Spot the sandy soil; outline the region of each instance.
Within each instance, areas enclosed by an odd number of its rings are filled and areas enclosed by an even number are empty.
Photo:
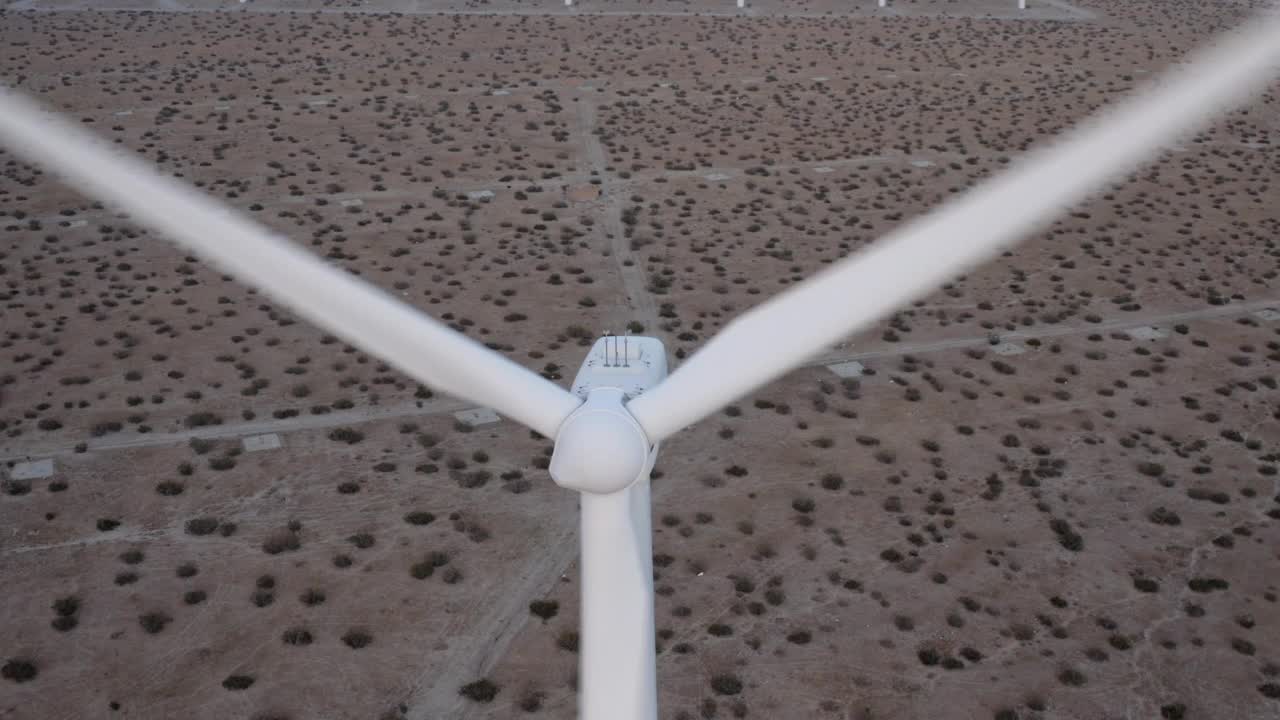
[[[1280,478],[1280,306],[1275,88],[1013,250],[664,445],[653,488],[662,718],[1280,718]],[[993,174],[1247,15],[1249,3],[1075,2],[899,1],[886,11],[823,0],[750,4],[598,0],[572,8],[515,0],[95,3],[15,0],[0,15],[0,64],[6,80],[530,368],[567,383],[595,333],[627,327],[663,337],[676,365],[734,316]],[[575,500],[545,474],[549,443],[508,422],[468,428],[452,416],[466,404],[433,394],[7,154],[0,162],[0,560],[1,718],[573,718],[578,579]],[[276,432],[281,449],[245,452],[241,438]],[[54,460],[52,477],[23,480],[21,461]],[[824,365],[858,359],[869,374],[843,380]],[[459,689],[484,678],[498,691],[483,702]]]

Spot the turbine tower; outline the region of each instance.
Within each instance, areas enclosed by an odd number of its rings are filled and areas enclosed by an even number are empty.
[[[1203,53],[1160,83],[1016,163],[1013,168],[737,318],[668,376],[665,350],[657,338],[605,336],[596,341],[568,391],[241,216],[211,198],[0,87],[0,139],[12,152],[55,172],[84,193],[130,213],[134,222],[168,237],[317,325],[374,354],[421,383],[490,408],[556,441],[549,469],[556,484],[581,493],[582,619],[579,716],[584,720],[657,720],[649,478],[661,441],[792,369],[839,340],[864,328],[1028,235],[1109,182],[1119,179],[1162,147],[1262,88],[1280,62],[1280,15],[1261,16],[1242,33]]]

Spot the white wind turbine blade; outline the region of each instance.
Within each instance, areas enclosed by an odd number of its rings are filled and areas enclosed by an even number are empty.
[[[1061,141],[1029,155],[1013,168],[954,201],[903,226],[880,241],[737,318],[654,389],[632,400],[627,406],[653,443],[660,441],[793,368],[841,338],[862,329],[1027,235],[1108,182],[1118,179],[1165,144],[1198,127],[1263,87],[1280,60],[1280,13],[1256,18],[1250,28],[1203,52],[1155,87],[1140,93],[1067,134]]]
[[[579,405],[579,399],[554,384],[317,257],[141,161],[112,150],[91,135],[54,116],[10,90],[0,87],[0,143],[32,162],[47,166],[80,190],[129,212],[135,222],[164,234],[275,299],[318,326],[332,332],[393,365],[418,381],[447,393],[489,407],[549,437],[555,436],[561,422]]]

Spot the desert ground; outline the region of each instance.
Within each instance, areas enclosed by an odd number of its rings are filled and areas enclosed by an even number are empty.
[[[659,713],[661,718],[1280,719],[1280,83],[1267,92],[1076,208],[1033,238],[665,443],[653,480]],[[584,0],[570,8],[554,0],[11,0],[0,12],[0,78],[105,137],[535,371],[566,385],[599,332],[650,333],[666,342],[673,368],[736,316],[997,173],[1250,16],[1264,2],[1135,0],[949,0],[838,1]],[[578,605],[576,498],[548,478],[549,439],[414,382],[9,153],[0,153],[0,718],[486,719],[575,717]]]

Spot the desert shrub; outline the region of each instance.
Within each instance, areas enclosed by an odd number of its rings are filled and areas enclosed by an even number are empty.
[[[1199,593],[1207,593],[1216,590],[1224,590],[1228,589],[1229,585],[1227,581],[1220,578],[1203,578],[1197,577],[1189,580],[1187,584],[1192,591]]]
[[[285,630],[282,635],[282,643],[295,646],[305,646],[313,643],[313,637],[311,633],[304,628],[296,627]]]
[[[361,649],[371,644],[373,640],[373,636],[363,629],[350,629],[341,638],[343,643],[353,649]]]
[[[188,605],[195,605],[204,602],[207,598],[207,593],[202,590],[192,590],[185,593],[183,597],[184,603]]]
[[[708,634],[717,637],[725,637],[730,636],[734,633],[732,627],[723,623],[713,623],[707,627]]]
[[[1058,679],[1062,684],[1074,687],[1084,686],[1087,682],[1087,678],[1082,672],[1075,668],[1071,667],[1065,667],[1058,674]]]
[[[1220,491],[1215,491],[1197,487],[1188,489],[1186,494],[1190,499],[1201,501],[1206,501],[1221,505],[1230,503],[1230,497],[1227,493]]]
[[[529,608],[530,612],[544,621],[550,620],[558,614],[558,602],[553,600],[536,600],[530,603]]]
[[[236,462],[234,458],[230,456],[218,456],[220,457],[211,458],[208,464],[211,469],[217,471],[224,471],[232,469],[236,466]]]
[[[544,693],[537,691],[528,691],[521,699],[518,706],[524,711],[528,713],[534,713],[541,710],[544,697]]]
[[[262,544],[262,548],[264,552],[270,555],[275,555],[284,552],[299,550],[301,543],[297,533],[288,529],[274,531],[265,538]]]
[[[236,691],[241,690],[245,690],[254,684],[255,680],[252,676],[242,675],[231,675],[223,680],[222,685],[225,689]]]
[[[167,497],[172,497],[176,495],[182,495],[182,492],[188,488],[184,484],[170,480],[162,480],[164,481],[156,484],[156,492]]]
[[[785,639],[794,644],[803,645],[807,644],[811,641],[812,637],[811,633],[806,630],[797,630],[787,635]]]
[[[486,703],[491,701],[495,698],[499,691],[498,687],[487,679],[481,679],[464,685],[459,689],[459,693],[463,696],[473,701]]]
[[[108,532],[115,529],[120,525],[120,521],[108,518],[100,518],[96,524],[97,530],[104,532]]]
[[[185,426],[189,428],[194,428],[215,425],[221,425],[222,419],[214,413],[208,412],[198,412],[186,417],[184,421]]]
[[[0,670],[0,674],[3,678],[11,681],[20,683],[32,680],[37,676],[38,672],[37,666],[33,661],[23,658],[12,658],[7,660]]]
[[[727,674],[719,674],[712,677],[710,681],[710,685],[715,694],[729,696],[740,694],[743,688],[743,684],[737,677]]]
[[[578,653],[580,644],[579,633],[573,630],[563,630],[557,637],[557,647],[564,650],[574,653]]]
[[[185,563],[180,565],[176,569],[176,575],[180,578],[189,578],[198,574],[198,569],[193,563]]]
[[[1138,471],[1142,474],[1149,477],[1157,478],[1163,475],[1165,471],[1164,466],[1158,463],[1152,462],[1140,462],[1137,467]]]
[[[219,525],[219,520],[212,517],[204,516],[189,520],[185,525],[185,530],[187,534],[198,536],[202,536],[211,534],[216,531]]]
[[[1159,591],[1159,583],[1153,579],[1142,576],[1135,576],[1133,579],[1133,585],[1139,592],[1148,593],[1154,593]]]
[[[1251,642],[1242,638],[1233,638],[1230,643],[1232,648],[1237,652],[1244,655],[1251,656],[1256,653],[1256,646]]]
[[[78,624],[78,620],[76,616],[59,616],[54,618],[50,624],[53,629],[60,632],[66,632],[75,628]]]
[[[65,617],[69,617],[74,615],[78,612],[80,605],[80,601],[78,597],[72,595],[58,598],[52,604],[52,608],[58,616]]]
[[[348,536],[348,541],[353,545],[359,549],[366,549],[373,546],[375,544],[376,540],[373,535],[366,533],[358,533],[349,537]]]
[[[360,432],[351,428],[345,427],[333,429],[329,434],[329,439],[338,442],[342,442],[348,444],[355,444],[360,442],[364,439],[364,435]]]
[[[425,579],[430,577],[434,574],[435,566],[428,560],[423,560],[412,565],[410,569],[411,576],[417,579]]]
[[[1053,518],[1050,522],[1050,527],[1056,535],[1061,546],[1074,552],[1078,552],[1082,550],[1084,546],[1084,539],[1079,533],[1075,531],[1067,520],[1060,518]]]
[[[322,590],[311,588],[305,591],[300,595],[299,599],[304,605],[311,606],[315,606],[323,603],[326,599],[326,594]]]
[[[427,525],[435,520],[434,514],[426,511],[413,511],[404,516],[405,522],[412,525],[422,526]]]
[[[173,619],[163,612],[155,611],[141,615],[138,619],[140,625],[144,631],[150,634],[156,634],[162,631]]]

